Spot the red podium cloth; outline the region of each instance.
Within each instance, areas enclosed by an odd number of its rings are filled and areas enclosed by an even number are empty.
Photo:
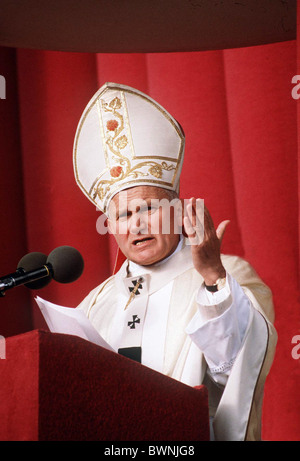
[[[6,359],[0,360],[0,440],[63,440],[148,441],[190,441],[209,440],[207,389],[203,386],[195,389],[154,371],[142,365],[75,336],[55,334],[39,330],[33,331],[6,339]]]

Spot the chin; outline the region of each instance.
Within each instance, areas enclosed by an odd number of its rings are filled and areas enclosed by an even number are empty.
[[[146,266],[154,264],[159,260],[163,258],[158,258],[157,256],[153,255],[133,254],[129,259],[137,264],[141,265]]]
[[[132,261],[137,264],[143,266],[148,266],[154,264],[155,264],[156,260],[153,260],[149,258],[140,258],[136,257],[138,258],[130,258],[131,260]]]

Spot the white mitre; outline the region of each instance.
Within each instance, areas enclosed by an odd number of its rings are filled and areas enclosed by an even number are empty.
[[[96,93],[85,108],[78,125],[75,137],[73,155],[74,172],[77,184],[83,192],[96,207],[105,213],[113,196],[122,190],[136,186],[147,185],[160,187],[178,192],[184,153],[185,137],[180,125],[162,106],[145,94],[133,88],[124,85],[112,83],[106,83]]]

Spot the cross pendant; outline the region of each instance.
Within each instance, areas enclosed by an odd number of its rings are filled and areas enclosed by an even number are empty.
[[[136,293],[139,287],[144,280],[142,279],[144,278],[139,278],[132,291],[131,292],[130,296],[124,309],[125,310],[126,310],[128,306],[135,296]]]

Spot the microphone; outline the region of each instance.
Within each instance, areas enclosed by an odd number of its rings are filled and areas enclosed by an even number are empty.
[[[25,287],[32,289],[39,289],[44,287],[50,283],[53,277],[49,276],[39,278],[40,273],[39,269],[43,269],[47,262],[47,257],[45,254],[38,252],[32,252],[22,257],[17,266],[17,274],[30,279],[30,282],[26,282],[26,280],[19,277],[14,274],[10,274],[16,282],[15,286],[22,284],[21,282],[23,279]],[[34,272],[38,271],[38,273],[34,276]]]
[[[19,261],[16,272],[0,278],[0,295],[3,296],[5,291],[20,285],[24,285],[31,289],[39,289],[49,284],[52,279],[60,283],[70,283],[78,279],[82,274],[84,267],[84,262],[82,256],[75,248],[68,246],[62,246],[53,250],[48,257],[42,253],[36,252],[30,253],[26,255]]]

